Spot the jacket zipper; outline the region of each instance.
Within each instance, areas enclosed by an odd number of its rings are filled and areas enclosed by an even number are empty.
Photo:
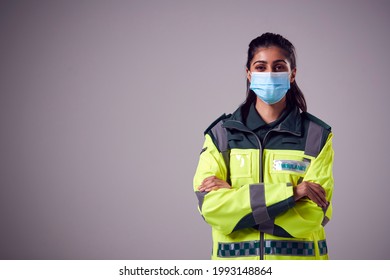
[[[246,132],[251,134],[254,136],[258,143],[259,149],[259,161],[260,165],[259,172],[259,182],[263,182],[263,164],[262,160],[263,156],[263,146],[258,136],[252,131],[248,129],[239,128],[235,127],[229,127],[239,131]],[[260,260],[264,260],[264,232],[260,231]],[[265,144],[267,137],[270,133],[271,132],[285,132],[294,135],[299,136],[300,134],[292,132],[292,131],[276,129],[271,129],[273,130],[268,131],[265,136],[263,140],[264,145]],[[244,126],[240,121],[235,121],[231,120],[230,122],[234,122]],[[224,127],[228,127],[230,126],[226,126]]]

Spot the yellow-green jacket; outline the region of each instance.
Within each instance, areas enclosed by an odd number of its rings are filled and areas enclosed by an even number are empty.
[[[194,179],[193,184],[199,203],[199,210],[205,221],[211,225],[213,242],[212,259],[328,259],[328,253],[324,226],[331,219],[332,209],[333,177],[332,173],[333,159],[332,136],[331,128],[319,119],[307,113],[300,113],[297,108],[290,110],[282,122],[268,132],[262,142],[257,135],[246,126],[240,108],[231,115],[223,115],[212,124],[205,132],[205,140]],[[309,199],[301,199],[295,202],[293,196],[293,187],[303,181],[316,182],[325,189],[329,205],[326,210],[318,206]],[[221,189],[209,192],[199,192],[197,188],[205,178],[211,176],[215,176],[230,183],[233,189]]]

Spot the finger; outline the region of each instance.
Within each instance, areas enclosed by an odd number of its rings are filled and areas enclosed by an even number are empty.
[[[326,195],[326,192],[324,188],[319,184],[310,182],[310,187],[312,187],[319,191],[324,195]]]
[[[215,180],[214,180],[216,185],[223,188],[231,188],[231,187],[226,181],[221,179],[215,178]]]
[[[317,190],[319,189],[312,188],[308,188],[308,194],[309,198],[319,206],[321,207],[325,207],[327,206],[327,202],[325,197],[322,193]]]
[[[229,185],[225,181],[218,178],[214,176],[215,177],[206,178],[208,179],[203,181],[205,182],[201,183],[205,185],[211,184],[214,184],[220,186],[225,185]]]
[[[213,181],[213,184],[210,184],[205,190],[205,191],[209,191],[216,190],[223,188],[230,189],[231,187],[228,183],[223,180],[217,179]]]
[[[202,186],[205,190],[210,189],[211,189],[211,188],[216,186],[216,182],[214,181],[206,181],[206,182],[202,184]]]
[[[222,185],[220,180],[214,180],[212,181],[206,185],[206,186],[205,190],[208,191],[216,190],[224,187],[222,186],[224,185]]]
[[[220,183],[219,181],[218,186],[220,186],[222,188],[226,188],[230,189],[231,187],[226,181],[220,180]]]
[[[311,186],[311,187],[309,186],[307,190],[308,197],[319,206],[322,207],[323,207],[321,198],[321,194],[316,192],[316,189]]]
[[[209,180],[205,181],[198,187],[198,190],[202,192],[205,191],[211,187],[215,186],[214,185],[214,182]]]
[[[320,193],[324,196],[326,196],[326,192],[324,188],[322,186],[318,185],[319,186],[315,188],[318,194],[319,193]]]
[[[213,176],[206,177],[203,181],[202,183],[204,183],[210,181],[211,181],[217,178],[217,177],[213,175]]]
[[[323,204],[326,206],[328,205],[327,196],[326,198],[326,193],[325,189],[320,186],[314,190],[317,192],[317,193]]]
[[[317,195],[309,188],[308,187],[307,193],[307,197],[315,203],[320,207],[322,207],[322,206],[318,198],[317,199]]]
[[[307,183],[308,191],[310,190],[320,197],[320,198],[323,197],[326,201],[326,192],[322,186],[316,183],[310,182],[305,182]]]
[[[204,191],[208,192],[212,190],[216,190],[222,188],[231,188],[231,186],[225,181],[216,177],[217,176],[211,176],[204,179],[201,186],[197,189],[199,189],[199,191]]]
[[[225,181],[215,178],[215,179],[205,182],[204,187],[205,185],[206,189],[212,190],[215,187],[219,188],[224,187],[227,183]]]

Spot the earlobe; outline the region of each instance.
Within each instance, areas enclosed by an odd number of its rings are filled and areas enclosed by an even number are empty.
[[[296,72],[296,68],[295,68],[291,71],[290,80],[291,85],[295,80]]]
[[[247,78],[250,83],[251,80],[251,73],[247,68],[246,70],[247,74]]]

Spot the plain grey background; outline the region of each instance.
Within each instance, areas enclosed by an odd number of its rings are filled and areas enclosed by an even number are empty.
[[[232,112],[245,98],[245,67],[247,46],[252,39],[268,31],[282,34],[295,45],[298,55],[297,81],[307,99],[309,111],[333,126],[334,135],[335,166],[334,218],[327,226],[329,252],[332,259],[390,259],[389,186],[389,90],[390,1],[253,1],[156,1],[0,1],[0,259],[209,259],[211,248],[210,229],[197,212],[197,201],[192,189],[192,181],[203,140],[203,130],[221,114]]]

